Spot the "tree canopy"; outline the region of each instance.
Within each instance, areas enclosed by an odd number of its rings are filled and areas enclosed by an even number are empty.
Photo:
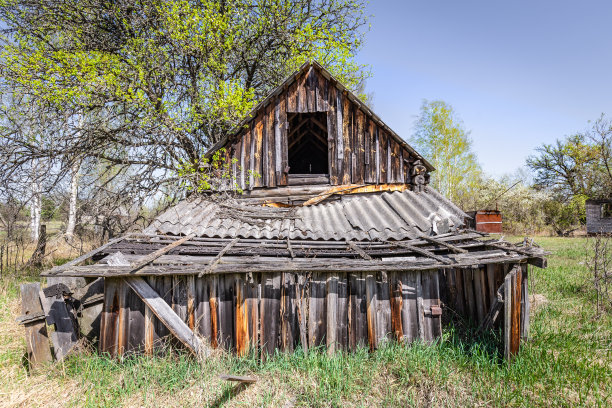
[[[0,34],[0,81],[2,120],[0,147],[0,171],[8,176],[0,188],[6,191],[10,182],[27,183],[44,173],[44,190],[56,185],[74,168],[85,174],[80,183],[90,182],[92,187],[79,190],[108,194],[110,202],[134,202],[133,197],[180,194],[180,170],[188,163],[197,166],[206,151],[239,123],[264,96],[307,60],[318,60],[351,90],[361,90],[368,73],[367,68],[355,62],[354,55],[361,45],[367,22],[363,0],[78,0],[0,0],[0,16],[5,28]]]
[[[568,201],[578,196],[594,198],[609,197],[612,193],[612,123],[603,115],[593,123],[591,129],[559,140],[552,144],[544,144],[536,149],[536,154],[531,156],[527,160],[527,164],[535,173],[535,185],[540,188],[552,190],[561,201]]]
[[[418,151],[426,157],[437,170],[432,174],[431,185],[451,200],[455,200],[460,192],[470,191],[478,181],[481,171],[475,155],[471,149],[471,141],[468,133],[450,105],[443,101],[429,101],[425,100],[422,104],[419,116],[415,125],[415,131],[411,139]]]

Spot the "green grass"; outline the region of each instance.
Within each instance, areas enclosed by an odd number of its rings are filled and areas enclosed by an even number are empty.
[[[588,274],[584,266],[585,240],[577,238],[540,238],[536,242],[553,253],[545,270],[532,269],[530,290],[540,296],[531,318],[531,338],[510,365],[500,359],[491,336],[469,343],[452,330],[445,333],[443,340],[431,346],[418,344],[408,347],[392,343],[373,353],[366,350],[329,357],[323,352],[278,354],[262,362],[253,354],[241,358],[221,353],[202,363],[180,353],[169,352],[157,357],[143,356],[114,360],[92,353],[83,353],[38,374],[28,376],[22,365],[23,346],[22,330],[4,330],[7,325],[14,325],[14,312],[18,308],[16,282],[3,283],[0,295],[0,368],[9,374],[0,383],[0,395],[25,394],[23,399],[12,398],[9,403],[25,401],[25,405],[48,405],[48,399],[40,399],[41,389],[48,393],[45,398],[58,394],[62,405],[83,406],[282,406],[288,402],[296,406],[518,406],[612,406],[609,389],[612,382],[611,336],[612,318],[608,315],[595,318],[594,294],[588,287]],[[248,374],[259,378],[256,384],[242,388],[218,380],[221,373]]]

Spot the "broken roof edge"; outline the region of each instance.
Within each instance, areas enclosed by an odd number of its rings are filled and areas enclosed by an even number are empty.
[[[277,96],[294,82],[299,74],[313,67],[319,70],[323,76],[327,79],[339,90],[346,93],[347,97],[361,109],[364,113],[385,130],[403,147],[422,161],[426,168],[430,171],[436,171],[435,167],[430,163],[400,136],[394,131],[362,101],[350,90],[340,82],[325,68],[319,62],[308,60],[299,68],[290,75],[285,81],[270,92],[262,101],[258,103],[244,119],[231,131],[215,144],[205,153],[204,157],[209,158],[215,152],[225,146],[228,141],[233,137],[239,134],[243,127],[253,120],[257,116],[257,112],[269,105],[272,99]]]

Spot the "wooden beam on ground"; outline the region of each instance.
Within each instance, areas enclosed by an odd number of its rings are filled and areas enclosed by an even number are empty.
[[[429,236],[421,235],[419,237],[424,240],[437,245],[442,246],[456,253],[467,253],[468,251],[464,249],[458,247],[451,244]]]
[[[146,256],[142,258],[135,263],[131,264],[132,272],[136,272],[143,267],[152,262],[156,259],[169,252],[169,251],[195,237],[195,234],[190,234]]]
[[[222,380],[234,382],[246,383],[249,384],[254,383],[258,380],[254,377],[244,376],[229,375],[225,374],[227,375],[221,375],[218,377]]]
[[[432,259],[436,260],[445,264],[452,264],[453,262],[452,260],[436,255],[429,251],[412,245],[397,241],[398,242],[392,241],[387,241],[387,243],[400,247],[408,249],[414,252]]]
[[[363,259],[368,260],[372,260],[373,258],[369,255],[354,242],[352,241],[347,241],[348,246],[354,251],[360,255]]]
[[[226,253],[238,242],[240,238],[235,238],[222,249],[209,264],[207,268],[198,274],[198,277],[202,277],[203,275],[212,273],[212,272],[216,266],[220,261],[222,257]]]
[[[208,346],[200,340],[194,332],[187,325],[143,278],[139,277],[127,277],[123,279],[130,287],[141,299],[151,311],[169,330],[176,338],[180,341],[193,353],[197,356],[202,356],[207,357],[211,352]]]

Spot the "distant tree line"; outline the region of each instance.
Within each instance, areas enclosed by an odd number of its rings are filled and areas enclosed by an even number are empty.
[[[497,208],[502,211],[506,230],[519,233],[551,232],[558,235],[568,235],[585,224],[585,201],[590,198],[612,198],[612,122],[604,115],[592,123],[589,130],[560,139],[552,144],[542,144],[527,160],[525,169],[497,179],[487,176],[482,170],[472,149],[469,133],[450,105],[442,101],[424,101],[411,140],[414,144],[432,163],[436,169],[432,176],[431,185],[466,210],[491,209]]]

